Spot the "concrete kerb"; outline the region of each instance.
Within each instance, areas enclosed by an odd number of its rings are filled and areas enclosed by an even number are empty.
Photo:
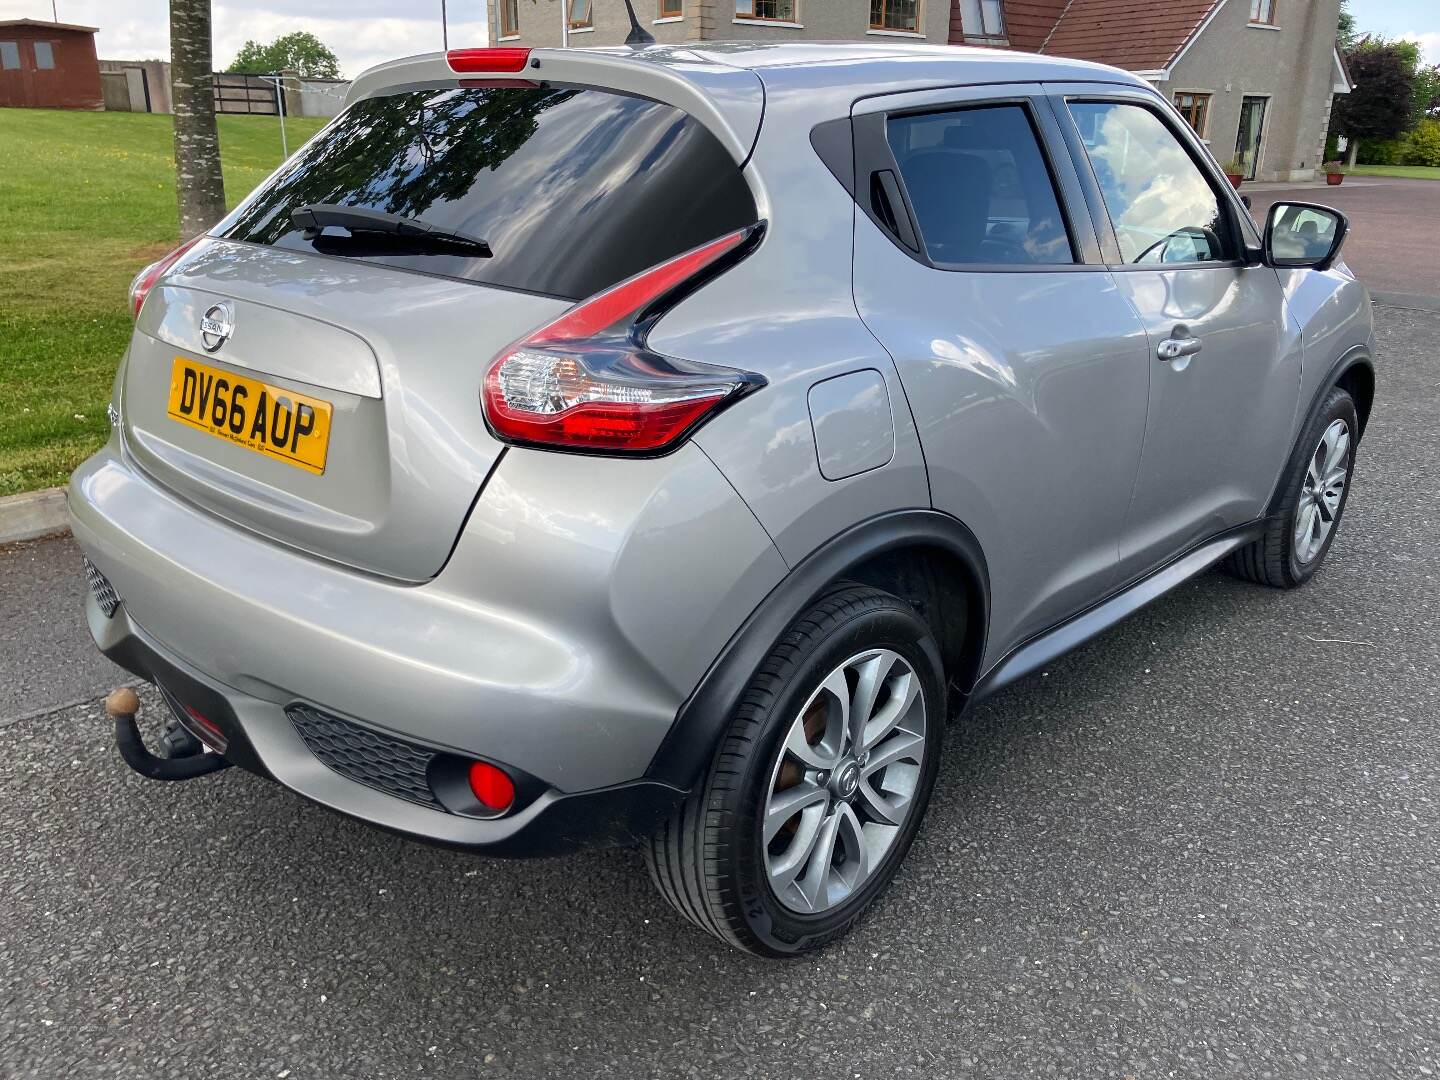
[[[70,532],[70,519],[64,489],[57,487],[0,498],[0,545]]]

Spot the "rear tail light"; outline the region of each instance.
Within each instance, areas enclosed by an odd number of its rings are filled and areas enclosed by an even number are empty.
[[[497,47],[450,50],[447,54],[447,61],[451,69],[458,73],[517,73],[525,69],[531,52],[530,48]]]
[[[133,280],[129,289],[129,297],[133,317],[138,318],[146,298],[156,283],[178,260],[204,237],[203,233],[183,244],[161,258],[142,269]]]
[[[654,454],[670,449],[716,411],[766,383],[758,374],[663,356],[646,348],[646,337],[661,314],[686,294],[746,254],[759,240],[762,224],[727,235],[652,268],[581,303],[500,354],[486,374],[482,396],[485,414],[494,433],[505,441],[577,451]]]

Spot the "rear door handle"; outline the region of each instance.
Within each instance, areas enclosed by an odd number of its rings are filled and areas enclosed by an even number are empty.
[[[1201,339],[1191,335],[1187,327],[1178,324],[1172,332],[1172,336],[1160,342],[1157,349],[1158,358],[1163,361],[1171,361],[1199,353],[1203,346]]]

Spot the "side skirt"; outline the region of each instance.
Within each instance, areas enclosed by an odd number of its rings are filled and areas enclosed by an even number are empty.
[[[1106,599],[1018,646],[983,674],[968,701],[974,703],[1048,665],[1064,654],[1111,628],[1174,588],[1209,568],[1236,550],[1258,538],[1263,532],[1267,520],[1263,518],[1222,534],[1201,544]]]

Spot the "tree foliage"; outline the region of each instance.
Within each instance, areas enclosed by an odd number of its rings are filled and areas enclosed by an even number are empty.
[[[1367,38],[1358,42],[1346,54],[1346,63],[1356,87],[1351,93],[1335,96],[1332,127],[1335,132],[1353,139],[1368,140],[1386,140],[1396,138],[1414,123],[1413,107],[1415,74],[1418,52],[1413,42],[1392,42],[1376,38]]]
[[[1426,119],[1419,123],[1410,138],[1406,164],[1440,167],[1440,120]]]
[[[1350,8],[1350,0],[1341,0],[1337,29],[1337,42],[1343,52],[1348,52],[1356,43],[1358,36],[1355,17]]]
[[[233,73],[274,74],[284,71],[294,71],[306,78],[339,78],[339,58],[323,43],[308,31],[296,31],[278,38],[268,44],[247,40],[229,69]]]
[[[1427,118],[1440,117],[1440,64],[1417,68],[1413,82],[1413,111],[1417,123]]]

